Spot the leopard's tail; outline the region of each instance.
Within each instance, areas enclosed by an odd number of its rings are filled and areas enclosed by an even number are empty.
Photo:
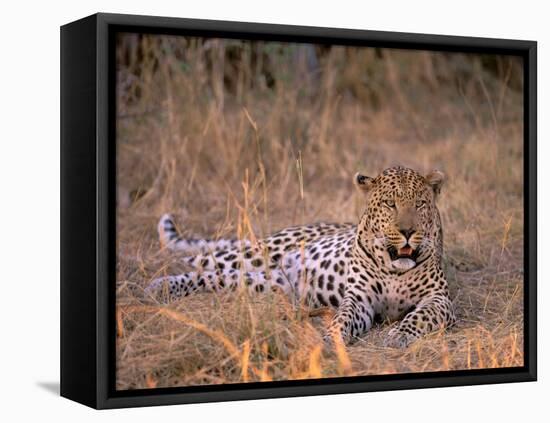
[[[173,219],[170,214],[164,214],[160,219],[158,223],[157,227],[159,238],[160,243],[162,247],[173,249],[178,249],[177,244],[182,240],[176,227]]]
[[[201,238],[182,238],[170,214],[164,214],[160,219],[157,226],[158,233],[161,246],[176,251],[182,251],[188,254],[195,254],[208,253],[215,250],[235,248],[241,248],[250,244],[247,240],[241,241],[237,239],[218,239],[214,240]]]

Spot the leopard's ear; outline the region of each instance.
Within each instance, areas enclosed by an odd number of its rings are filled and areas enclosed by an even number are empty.
[[[362,191],[367,192],[373,187],[374,178],[363,175],[359,173],[356,173],[354,177],[354,185]]]
[[[425,179],[427,183],[433,190],[435,195],[439,195],[440,191],[445,179],[445,177],[444,173],[438,170],[434,170],[427,175],[426,175]]]

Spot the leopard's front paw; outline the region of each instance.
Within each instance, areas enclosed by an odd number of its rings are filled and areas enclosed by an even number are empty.
[[[337,349],[341,347],[345,347],[349,340],[342,332],[341,328],[337,325],[331,325],[326,331],[323,336],[323,341],[324,347],[328,350],[333,350]]]
[[[418,339],[418,337],[405,332],[401,330],[397,327],[398,328],[391,329],[385,339],[384,344],[385,347],[396,348],[406,348],[411,344]]]
[[[323,345],[326,350],[334,350],[335,346],[338,342],[342,342],[341,337],[341,335],[336,331],[327,330],[323,335],[322,339],[323,341]]]

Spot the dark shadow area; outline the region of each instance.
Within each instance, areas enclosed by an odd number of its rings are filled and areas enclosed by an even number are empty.
[[[37,386],[38,386],[48,392],[57,396],[61,395],[60,394],[60,383],[57,381],[53,382],[37,382]]]

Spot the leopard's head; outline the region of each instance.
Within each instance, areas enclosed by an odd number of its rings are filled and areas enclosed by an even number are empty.
[[[354,177],[355,184],[366,196],[366,209],[359,227],[359,239],[373,246],[378,255],[391,271],[408,271],[431,255],[436,254],[440,257],[442,246],[441,222],[435,201],[440,192],[444,179],[443,173],[435,170],[424,176],[413,170],[399,166],[386,169],[381,174],[374,178],[359,174]]]

